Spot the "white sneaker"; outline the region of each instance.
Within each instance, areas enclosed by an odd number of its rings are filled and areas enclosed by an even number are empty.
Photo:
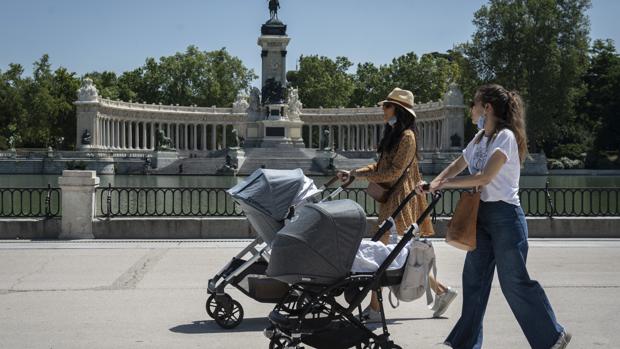
[[[376,311],[369,306],[367,307],[366,307],[362,313],[362,321],[365,323],[378,323],[382,322],[381,314],[380,311]]]
[[[567,347],[569,343],[572,338],[571,334],[565,331],[563,332],[562,332],[558,340],[555,344],[551,349],[563,349]]]
[[[439,317],[443,315],[447,310],[449,306],[454,300],[458,294],[456,291],[449,287],[445,290],[447,291],[439,295],[436,295],[434,304],[431,310],[434,310],[433,317]]]

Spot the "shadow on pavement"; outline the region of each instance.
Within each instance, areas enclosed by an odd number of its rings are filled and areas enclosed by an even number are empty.
[[[269,320],[265,317],[258,318],[247,318],[243,320],[239,326],[233,329],[223,329],[213,320],[208,320],[194,321],[190,324],[184,324],[173,327],[169,329],[171,332],[189,334],[219,333],[242,332],[255,332],[262,331],[269,326]]]

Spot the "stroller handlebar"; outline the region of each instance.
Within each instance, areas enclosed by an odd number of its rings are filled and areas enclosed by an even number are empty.
[[[411,191],[407,196],[399,205],[395,211],[391,215],[392,220],[396,218],[412,198],[417,195],[416,191]],[[393,223],[387,220],[382,223],[378,230],[373,237],[371,241],[378,241],[391,227]],[[421,188],[426,191],[430,189],[430,184],[426,184]],[[433,206],[434,208],[434,203],[433,205],[429,205],[429,207]]]
[[[328,196],[321,200],[321,201],[325,201],[330,200],[336,197],[346,188],[354,182],[355,178],[354,176],[349,176],[348,180],[328,195]],[[328,187],[340,179],[336,176],[335,176],[327,182],[321,187],[321,191],[324,191]]]

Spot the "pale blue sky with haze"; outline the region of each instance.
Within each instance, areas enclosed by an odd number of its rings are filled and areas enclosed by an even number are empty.
[[[151,0],[108,0],[104,1],[72,0],[3,0],[0,5],[0,70],[6,70],[10,62],[24,65],[27,75],[31,74],[33,62],[45,53],[49,54],[54,69],[61,65],[81,75],[88,72],[109,70],[119,73],[141,66],[147,57],[169,56],[192,44],[209,51],[224,47],[260,75],[260,49],[256,43],[261,24],[268,19],[267,0],[181,0],[173,1]],[[289,70],[294,69],[300,55],[320,54],[330,57],[346,56],[354,62],[388,63],[393,58],[411,51],[421,54],[436,51],[443,52],[470,38],[474,28],[472,24],[473,14],[486,0],[393,0],[389,1],[365,0],[281,0],[280,18],[288,25],[288,33],[291,38],[287,63]],[[620,13],[620,0],[594,0],[592,8],[589,12],[592,38],[611,38],[618,44],[620,40],[620,29],[617,18]]]

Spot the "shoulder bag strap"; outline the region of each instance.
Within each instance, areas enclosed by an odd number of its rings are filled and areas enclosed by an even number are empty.
[[[402,174],[394,185],[389,188],[386,195],[387,197],[391,196],[391,195],[397,186],[402,182],[409,170],[411,166],[416,158],[416,157],[415,153],[413,158]]]

